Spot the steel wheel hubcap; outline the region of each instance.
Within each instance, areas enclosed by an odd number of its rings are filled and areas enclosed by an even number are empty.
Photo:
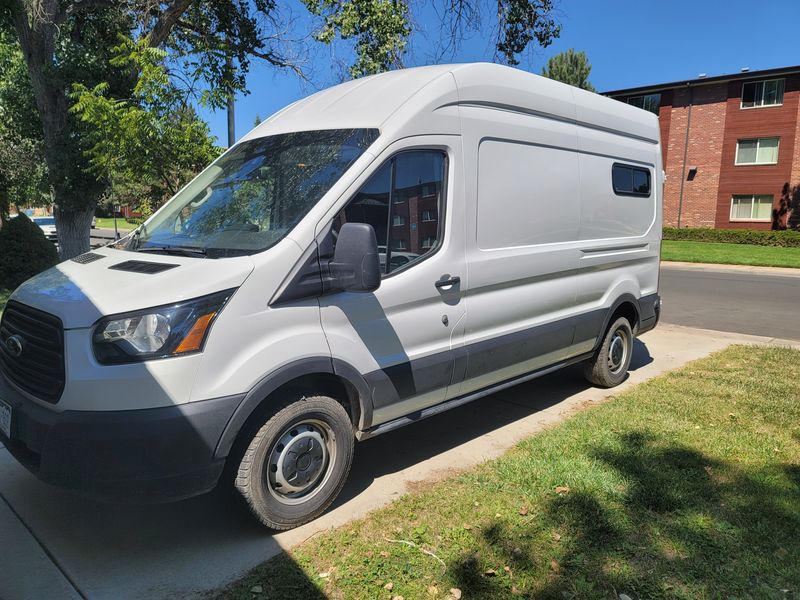
[[[613,335],[610,343],[608,353],[608,366],[612,373],[617,373],[623,368],[627,358],[628,344],[627,338],[622,331],[618,329]]]
[[[333,433],[328,425],[320,421],[308,420],[290,426],[279,438],[270,452],[267,468],[267,482],[270,493],[282,503],[295,504],[306,500],[320,489],[331,469],[335,455],[335,447],[333,443]]]

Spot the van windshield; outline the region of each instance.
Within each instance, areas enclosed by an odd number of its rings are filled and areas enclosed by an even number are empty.
[[[124,249],[146,252],[183,254],[194,256],[221,257],[251,254],[265,250],[281,240],[340,178],[379,135],[376,129],[348,129],[299,132],[270,136],[240,143],[214,163],[167,203],[152,220],[126,239]]]

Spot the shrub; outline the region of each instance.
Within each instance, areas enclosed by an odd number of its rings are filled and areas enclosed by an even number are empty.
[[[0,288],[6,288],[13,289],[26,280],[58,263],[58,255],[55,245],[47,240],[42,230],[25,215],[21,215],[6,222],[0,230]]]
[[[663,234],[663,240],[673,240],[728,243],[737,244],[748,244],[764,246],[785,247],[800,247],[800,230],[761,230],[739,229],[679,228],[664,227]]]

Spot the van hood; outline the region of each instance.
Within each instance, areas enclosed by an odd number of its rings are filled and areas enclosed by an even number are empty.
[[[220,259],[197,258],[127,251],[108,248],[100,248],[70,260],[65,261],[25,282],[12,294],[11,299],[58,316],[66,329],[88,328],[103,316],[174,303],[227,289],[238,288],[253,270],[254,264],[249,256]]]

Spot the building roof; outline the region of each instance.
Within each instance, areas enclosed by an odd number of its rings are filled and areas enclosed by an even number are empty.
[[[762,79],[771,77],[791,74],[800,72],[800,65],[753,71],[742,71],[735,73],[722,75],[703,77],[649,85],[602,92],[603,95],[610,96],[619,96],[635,94],[641,94],[683,87],[691,85],[702,85],[725,82],[733,80],[756,79]]]

